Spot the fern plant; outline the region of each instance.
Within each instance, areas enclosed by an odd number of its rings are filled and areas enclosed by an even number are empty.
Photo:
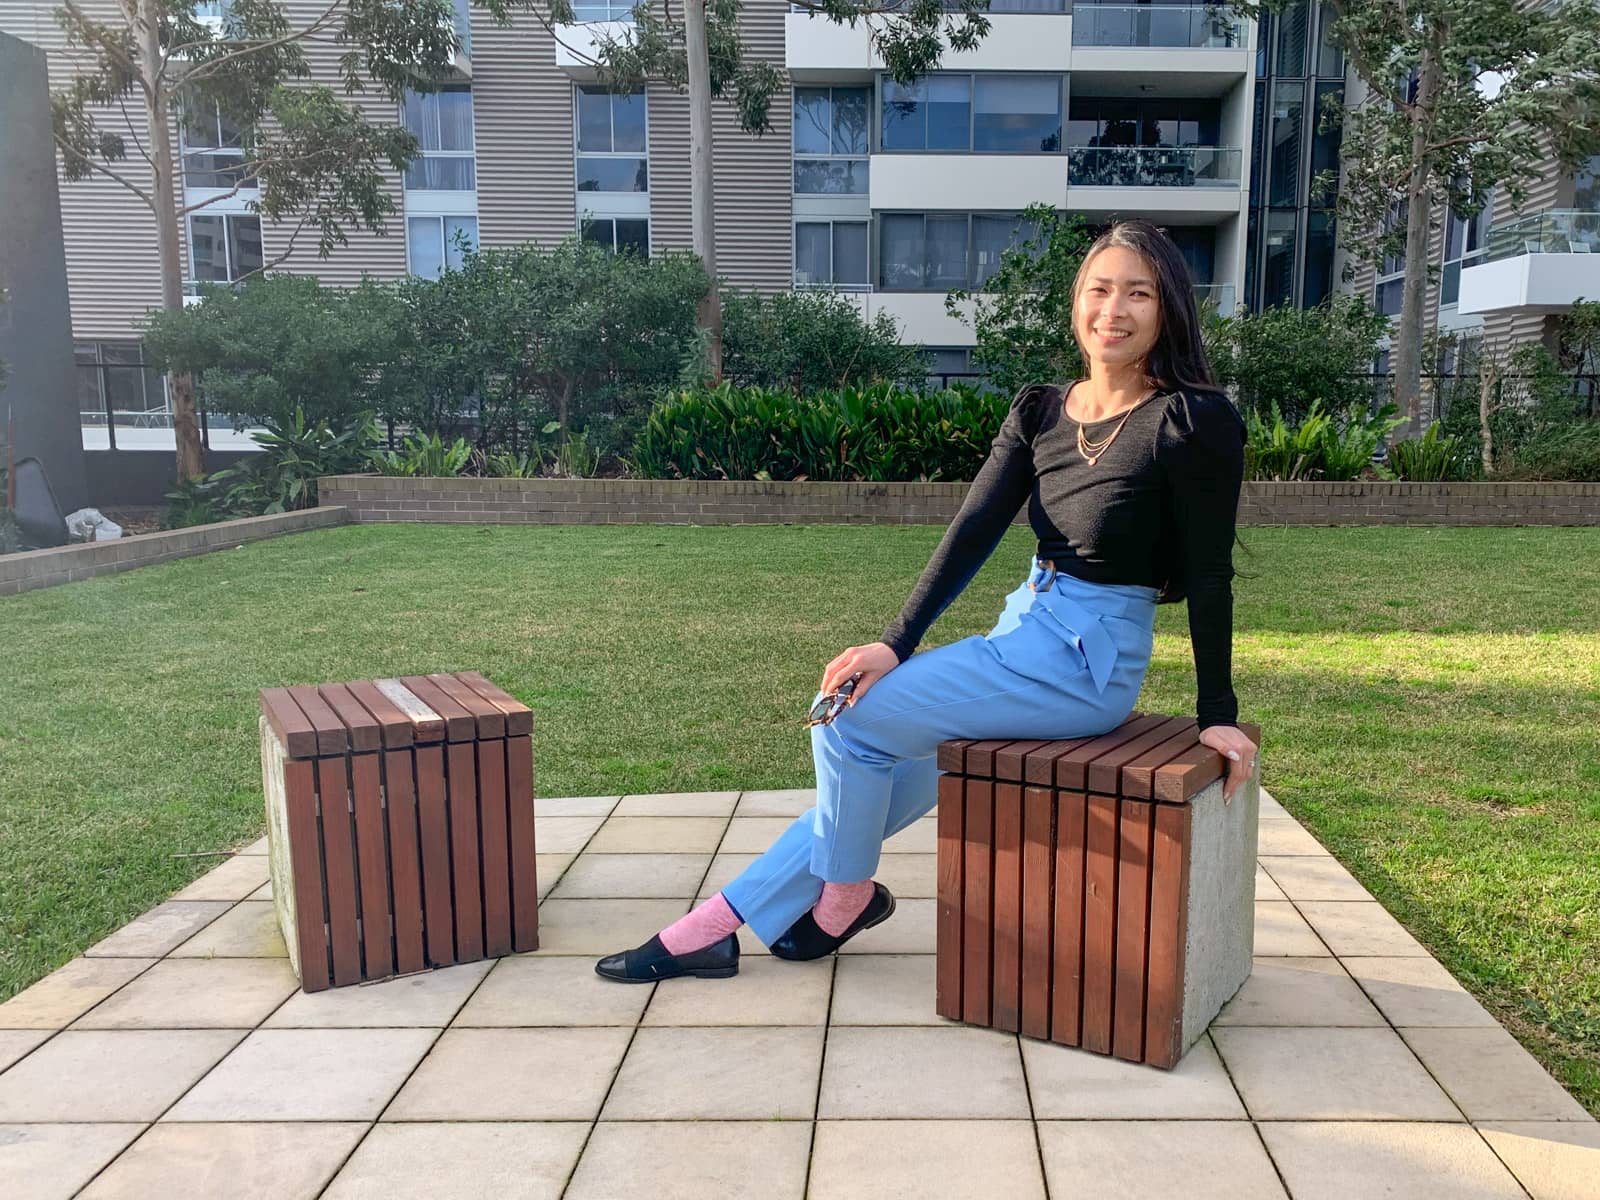
[[[1445,434],[1440,422],[1434,420],[1427,428],[1421,437],[1399,441],[1388,446],[1387,462],[1398,479],[1408,481],[1444,481],[1464,478],[1469,464],[1467,451],[1460,437]]]

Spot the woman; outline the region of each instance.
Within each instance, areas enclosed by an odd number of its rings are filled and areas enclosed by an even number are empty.
[[[903,610],[879,641],[849,648],[826,665],[818,701],[839,715],[812,728],[818,801],[726,888],[640,946],[597,962],[600,976],[642,983],[682,975],[723,978],[738,971],[737,928],[747,922],[775,956],[793,959],[819,958],[893,913],[894,897],[872,879],[883,841],[935,806],[938,743],[952,738],[1063,739],[1108,732],[1131,713],[1149,664],[1156,604],[1187,597],[1197,682],[1199,739],[1228,758],[1228,796],[1254,771],[1257,747],[1237,726],[1237,702],[1231,685],[1232,547],[1243,469],[1244,425],[1230,401],[1216,388],[1203,352],[1191,281],[1177,246],[1150,222],[1117,222],[1091,245],[1073,284],[1072,323],[1088,374],[1069,386],[1029,385],[1017,395],[981,470]],[[1027,580],[1011,594],[993,631],[912,656],[926,629],[976,574],[1026,500],[1039,547]],[[854,678],[847,705],[826,703]]]

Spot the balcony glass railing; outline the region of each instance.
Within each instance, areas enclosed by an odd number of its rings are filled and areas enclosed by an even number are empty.
[[[600,0],[596,2],[589,2],[572,4],[575,22],[618,21],[632,20],[632,9],[639,0]]]
[[[1489,231],[1481,257],[1465,264],[1469,266],[1482,261],[1490,261],[1530,254],[1600,253],[1600,211],[1584,210],[1551,210],[1492,227]]]
[[[1063,13],[1068,11],[1068,0],[991,0],[987,13],[993,14],[1042,13]],[[805,4],[795,3],[791,0],[790,12],[808,12],[818,16],[817,9]],[[871,6],[878,11],[892,10],[900,6],[891,0]],[[958,11],[961,7],[959,0],[943,0],[943,8],[949,11]]]
[[[1068,147],[1069,184],[1079,186],[1138,187],[1237,187],[1240,180],[1241,152],[1237,149],[1210,147],[1142,147],[1124,146],[1090,147]]]
[[[1220,6],[1162,5],[1078,5],[1073,12],[1072,42],[1077,46],[1183,48],[1242,48],[1247,44],[1243,22]]]
[[[1235,305],[1235,286],[1231,283],[1194,284],[1194,293],[1198,304],[1204,304],[1208,302],[1214,306],[1218,315],[1224,317],[1232,315]]]

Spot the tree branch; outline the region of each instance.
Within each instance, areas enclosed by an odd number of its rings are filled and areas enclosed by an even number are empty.
[[[139,136],[136,126],[126,108],[125,101],[119,96],[118,103],[127,128],[136,148],[141,156],[151,168],[152,173],[155,169],[155,164],[153,160],[145,149]]]
[[[272,48],[305,39],[322,28],[323,24],[335,14],[343,0],[333,0],[328,6],[302,30],[292,31],[280,37],[253,43],[240,43],[240,48],[205,61],[184,74],[186,82],[202,81],[229,63]],[[170,52],[163,60],[162,75],[166,75],[166,68],[173,56]],[[205,45],[215,45],[209,42]]]
[[[310,217],[310,212],[303,214],[299,222],[291,233],[287,244],[283,252],[271,260],[264,262],[262,266],[243,275],[230,283],[236,285],[255,276],[260,275],[276,267],[288,259],[292,254],[299,236],[306,226]]]
[[[1375,80],[1382,78],[1374,63],[1354,44],[1343,46],[1344,51],[1356,65],[1358,73],[1371,91],[1381,95],[1399,110],[1409,110],[1410,104],[1406,101],[1402,92],[1380,84]],[[1338,19],[1343,19],[1348,15],[1346,0],[1329,0],[1329,4],[1333,8]],[[1405,4],[1401,4],[1403,18]]]
[[[98,35],[96,31],[101,26],[80,9],[74,0],[62,0],[63,7],[73,16],[77,23],[78,32],[88,36],[96,47],[109,58],[117,63],[133,78],[137,79],[148,103],[153,99],[152,82],[145,79],[138,63],[129,57],[115,41]],[[129,19],[124,11],[124,20]]]
[[[112,179],[134,194],[154,213],[155,205],[153,198],[149,193],[135,185],[115,172],[84,155],[71,145],[58,137],[54,139],[58,148],[65,155],[95,171]]]

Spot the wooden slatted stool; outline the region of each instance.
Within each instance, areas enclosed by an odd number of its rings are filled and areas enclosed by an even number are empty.
[[[1194,719],[1135,714],[1115,730],[1097,737],[1060,741],[947,741],[939,747],[937,960],[937,1011],[944,1016],[1166,1068],[1173,1067],[1249,975],[1252,964],[1259,786],[1253,779],[1224,803],[1222,755],[1199,743]],[[1259,745],[1258,728],[1242,727]]]
[[[273,896],[292,964],[307,992],[539,947],[530,710],[476,671],[357,682],[262,689],[260,727]]]

